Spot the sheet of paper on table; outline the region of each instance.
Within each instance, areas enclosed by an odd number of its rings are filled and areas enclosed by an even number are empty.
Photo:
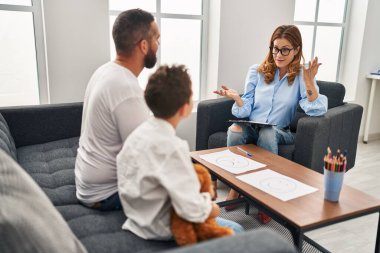
[[[305,184],[294,179],[283,175],[271,170],[268,169],[260,171],[251,173],[235,177],[238,179],[273,196],[283,201],[287,201],[296,198],[312,193],[318,190],[318,189]]]
[[[211,153],[204,155],[200,155],[200,158],[221,168],[225,170],[234,174],[238,174],[249,171],[258,169],[266,166],[267,165],[255,161],[249,158],[234,153],[229,150],[225,150],[218,152]]]

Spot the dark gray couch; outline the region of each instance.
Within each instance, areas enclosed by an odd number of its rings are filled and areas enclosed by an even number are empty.
[[[344,103],[345,89],[342,84],[334,82],[317,81],[320,93],[328,96],[328,111],[324,116],[318,117],[309,117],[298,107],[295,118],[291,123],[290,128],[295,136],[295,144],[291,145],[279,145],[279,155],[312,169],[323,174],[323,158],[329,145],[334,152],[339,148],[348,151],[348,158],[347,169],[353,168],[355,162],[358,137],[363,110],[362,106],[351,103]],[[198,106],[197,115],[196,150],[201,150],[222,147],[226,147],[227,133],[227,129],[232,124],[227,121],[235,118],[231,113],[231,108],[233,104],[233,100],[224,98],[201,101]]]
[[[82,111],[82,103],[6,108],[0,108],[0,150],[0,184],[0,252],[70,252],[61,248],[63,240],[74,243],[69,245],[73,252],[80,252],[76,237],[84,246],[88,252],[121,252],[126,253],[153,252],[171,249],[176,247],[174,242],[149,241],[141,239],[129,232],[122,230],[121,226],[126,218],[122,211],[104,212],[89,209],[79,204],[75,195],[74,166],[80,131]],[[187,248],[175,249],[175,252],[294,252],[293,247],[273,232],[259,229],[253,231],[249,231],[237,236],[214,240]],[[68,235],[64,238],[54,235],[63,231],[65,235],[71,230],[75,236]],[[45,241],[40,244],[36,243],[42,239],[46,231]],[[59,217],[63,217],[64,222],[59,222]],[[67,225],[70,229],[60,228]],[[42,250],[41,245],[46,245]],[[51,202],[47,201],[46,195]]]

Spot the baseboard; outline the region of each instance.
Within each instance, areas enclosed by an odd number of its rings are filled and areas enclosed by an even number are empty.
[[[373,134],[369,134],[368,138],[368,142],[378,140],[380,139],[380,133],[375,133]],[[358,142],[363,142],[364,135],[359,135]]]

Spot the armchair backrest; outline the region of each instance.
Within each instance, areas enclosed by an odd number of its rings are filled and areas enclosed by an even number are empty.
[[[319,85],[319,90],[320,94],[326,95],[328,99],[328,109],[343,105],[344,104],[343,100],[345,95],[345,87],[341,84],[336,82],[318,81],[317,80],[318,87]]]
[[[328,109],[330,109],[344,104],[345,88],[342,84],[336,82],[322,81],[317,80],[317,84],[319,87],[319,93],[324,95],[327,96],[328,100]],[[298,121],[301,118],[306,116],[306,115],[299,105],[297,111],[295,117],[290,124],[290,128],[292,132],[296,132]]]

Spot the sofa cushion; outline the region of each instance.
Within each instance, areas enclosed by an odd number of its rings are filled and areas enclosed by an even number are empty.
[[[57,209],[63,216],[76,236],[80,239],[89,252],[94,253],[100,253],[105,252],[109,253],[118,252],[128,253],[151,252],[172,248],[177,246],[174,242],[145,240],[140,238],[128,231],[122,230],[122,225],[125,221],[126,217],[122,211],[115,211],[103,212],[88,208],[78,204],[76,205],[72,205],[58,206]]]
[[[7,153],[14,159],[16,160],[16,149],[14,140],[11,134],[7,123],[1,113],[0,114],[0,149],[4,150]]]
[[[214,240],[203,242],[191,247],[182,247],[174,250],[166,251],[164,253],[187,253],[200,252],[204,253],[225,252],[254,253],[261,253],[265,252],[276,253],[293,253],[298,252],[293,245],[289,244],[286,240],[277,234],[273,231],[267,228],[260,228],[238,234],[232,237],[224,237],[217,240]]]
[[[78,202],[75,195],[76,190],[75,185],[75,179],[74,170],[79,138],[77,137],[42,144],[32,145],[18,148],[17,151],[18,162],[31,176],[48,196],[54,205],[62,205],[79,203]]]
[[[5,253],[10,252],[14,253],[41,252],[51,253],[56,252],[86,252],[85,248],[74,235],[62,217],[52,204],[44,193],[25,171],[8,155],[4,152],[0,150],[0,236],[1,240],[0,245],[0,252]]]
[[[171,248],[176,246],[174,242],[163,242],[147,241],[139,238],[127,231],[122,230],[122,226],[126,218],[122,211],[107,212],[103,212],[88,208],[81,205],[76,198],[75,177],[74,170],[79,138],[77,137],[47,143],[22,147],[17,150],[18,160],[21,165],[31,176],[43,190],[56,207],[66,221],[73,232],[80,240],[89,252],[105,252],[109,253],[116,252],[131,252],[135,253],[161,250]]]

